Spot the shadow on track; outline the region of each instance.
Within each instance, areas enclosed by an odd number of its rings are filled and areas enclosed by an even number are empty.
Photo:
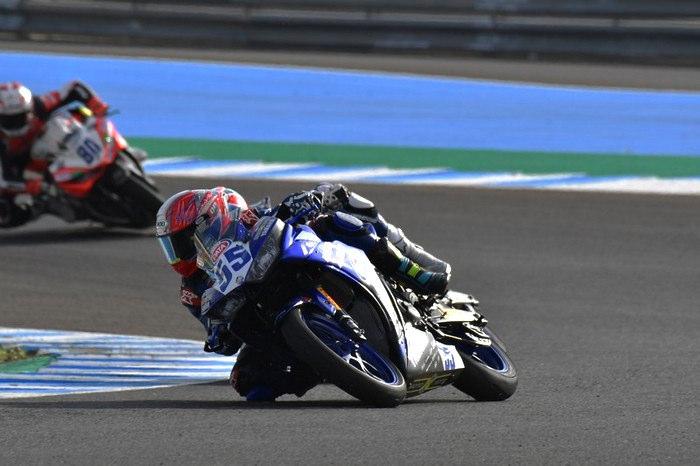
[[[0,231],[0,247],[14,245],[28,245],[62,243],[79,242],[125,240],[131,240],[135,238],[142,238],[154,236],[150,230],[131,230],[103,227],[105,226],[84,226],[79,228],[63,229],[56,228],[45,230],[15,231]]]
[[[383,409],[371,407],[356,400],[298,400],[267,402],[249,402],[241,399],[236,400],[154,400],[94,401],[90,400],[68,401],[30,401],[0,402],[0,407],[9,408],[31,409],[86,410],[108,410],[112,409],[127,410],[133,409],[160,410],[165,409],[188,410],[232,409],[237,410],[295,410],[318,409]],[[457,400],[431,399],[420,400],[416,399],[404,402],[405,405],[416,404],[442,404],[447,403],[454,404],[475,402],[471,399]]]
[[[124,401],[67,401],[45,402],[1,402],[0,406],[7,408],[54,409],[64,410],[77,409],[99,410],[116,409],[152,409],[156,410],[167,409],[200,410],[220,409],[271,410],[327,409],[369,408],[354,400],[326,400],[259,402],[248,402],[243,400],[126,400]]]

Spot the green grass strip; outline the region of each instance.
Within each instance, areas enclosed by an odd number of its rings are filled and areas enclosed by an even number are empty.
[[[517,172],[538,174],[555,173],[583,173],[594,176],[619,176],[623,175],[673,177],[700,176],[700,157],[618,155],[614,154],[556,153],[484,150],[440,149],[410,148],[371,146],[252,142],[238,141],[218,141],[190,139],[130,138],[131,143],[145,149],[154,157],[184,155],[191,155],[207,159],[232,160],[258,160],[266,162],[313,162],[331,166],[379,165],[397,168],[442,167],[460,171],[481,172]]]
[[[46,354],[44,355],[30,356],[25,359],[14,360],[12,361],[0,363],[0,373],[19,373],[36,372],[42,368],[49,365],[58,358],[56,355]]]

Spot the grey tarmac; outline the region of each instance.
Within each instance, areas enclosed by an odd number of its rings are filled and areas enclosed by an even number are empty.
[[[333,386],[319,386],[300,399],[290,395],[273,404],[250,404],[241,400],[225,382],[155,390],[0,401],[0,464],[270,464],[449,464],[581,464],[692,464],[698,459],[698,353],[700,276],[700,198],[692,197],[357,185],[351,187],[377,203],[384,214],[425,247],[453,263],[453,288],[472,292],[481,299],[484,314],[505,341],[520,373],[520,386],[507,402],[475,403],[451,387],[434,391],[392,409],[366,408]],[[46,219],[16,231],[0,231],[0,325],[92,331],[200,339],[204,333],[178,301],[178,278],[167,266],[150,231],[130,232]],[[274,200],[305,186],[295,183],[217,180],[209,182],[234,187],[251,200],[269,193]],[[157,179],[165,194],[201,185],[203,180]]]
[[[449,464],[695,464],[700,453],[697,393],[700,389],[697,340],[700,333],[700,198],[694,197],[358,185],[353,188],[377,202],[383,213],[418,242],[453,263],[453,288],[472,292],[481,299],[484,313],[505,341],[519,370],[520,384],[517,393],[505,403],[476,403],[452,388],[438,389],[393,409],[367,409],[333,386],[319,386],[300,399],[290,395],[273,404],[256,405],[243,402],[225,382],[168,389],[0,401],[0,464],[182,464],[193,463],[226,464]],[[53,218],[11,232],[0,230],[0,325],[106,332],[201,339],[203,331],[178,302],[178,279],[168,268],[151,233],[108,230],[84,224],[67,225]],[[700,69],[693,68],[428,57],[246,51],[212,51],[15,42],[0,42],[1,49],[343,68],[578,85],[700,90]],[[269,193],[275,199],[305,186],[295,183],[212,180],[240,190],[249,200]],[[202,185],[202,180],[158,179],[165,194]]]

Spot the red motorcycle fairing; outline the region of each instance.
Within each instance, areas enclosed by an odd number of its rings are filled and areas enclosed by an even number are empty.
[[[128,147],[126,141],[119,133],[112,122],[103,117],[95,117],[94,126],[90,124],[90,129],[85,129],[79,117],[71,116],[83,129],[81,134],[85,139],[75,147],[75,153],[83,163],[75,163],[76,157],[70,159],[72,163],[66,163],[69,158],[58,158],[48,167],[57,186],[68,195],[77,198],[86,198],[90,193],[95,185],[104,175],[108,167],[113,164],[120,152]],[[99,143],[94,140],[99,139]]]
[[[75,177],[71,180],[57,183],[61,190],[70,196],[77,198],[85,198],[89,195],[97,181],[102,178],[106,170],[106,166],[103,166],[98,169],[94,169],[87,172],[73,171],[65,170],[65,175]]]

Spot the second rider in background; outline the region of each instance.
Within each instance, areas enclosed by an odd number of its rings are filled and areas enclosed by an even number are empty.
[[[50,92],[40,96],[34,96],[27,87],[16,81],[0,83],[0,227],[14,227],[25,223],[33,217],[32,209],[34,197],[41,193],[43,178],[25,180],[25,169],[30,163],[30,153],[35,140],[42,134],[46,122],[54,111],[61,107],[76,102],[82,103],[97,115],[104,115],[108,107],[89,86],[79,81],[70,82],[60,90]]]

